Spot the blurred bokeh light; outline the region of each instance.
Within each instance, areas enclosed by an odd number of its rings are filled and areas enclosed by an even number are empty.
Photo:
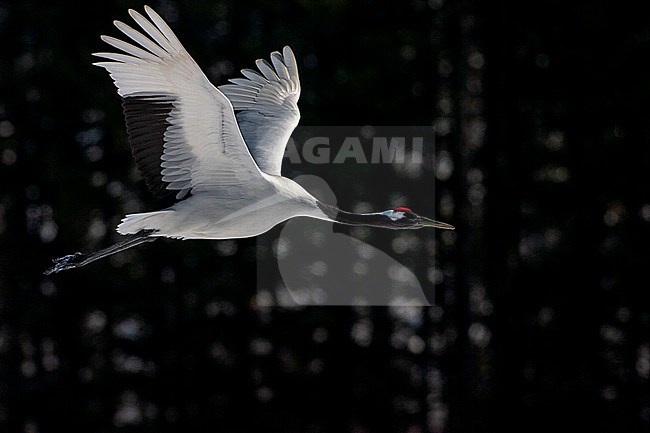
[[[157,1],[150,3],[166,19],[211,80],[217,85],[272,51],[291,44],[299,59],[302,84],[301,108],[303,125],[417,125],[435,128],[436,148],[427,150],[424,163],[388,167],[398,183],[385,185],[386,166],[359,165],[366,184],[341,176],[335,165],[285,164],[288,177],[311,173],[327,179],[342,207],[361,212],[401,205],[435,209],[437,218],[456,224],[457,232],[378,232],[362,228],[341,230],[402,260],[436,291],[432,307],[288,307],[256,284],[256,257],[284,254],[290,246],[279,239],[271,248],[259,247],[254,239],[211,242],[157,241],[76,271],[45,278],[42,273],[54,256],[106,246],[117,239],[114,229],[123,214],[150,209],[153,204],[131,158],[119,100],[105,72],[91,66],[91,53],[103,49],[99,34],[117,35],[111,20],[127,20],[127,7],[142,9],[143,1],[77,2],[0,2],[0,431],[29,433],[65,431],[224,432],[428,432],[547,431],[565,427],[578,431],[637,432],[650,430],[650,318],[648,281],[650,209],[649,74],[641,65],[650,48],[650,26],[641,10],[599,1],[584,5],[555,1],[511,3],[464,0],[242,2],[231,0],[203,2]],[[363,276],[365,249],[350,269]],[[322,262],[314,262],[308,272],[328,273]],[[424,194],[407,186],[426,183]],[[322,240],[316,232],[310,240],[317,247]]]

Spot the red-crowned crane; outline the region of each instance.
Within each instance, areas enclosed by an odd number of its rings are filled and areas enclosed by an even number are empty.
[[[293,217],[304,216],[353,225],[401,229],[415,229],[425,227],[453,230],[453,226],[418,215],[404,207],[373,213],[348,213],[319,201],[295,182],[281,176],[281,164],[287,142],[299,119],[297,103],[301,91],[296,60],[290,47],[271,53],[271,64],[262,59],[255,61],[260,73],[250,69],[241,70],[243,78],[236,78],[218,88],[213,86],[162,18],[151,7],[145,6],[146,17],[132,9],[128,12],[144,33],[116,20],[114,25],[138,46],[109,36],[101,36],[101,40],[122,52],[102,52],[93,54],[108,61],[94,63],[109,72],[122,99],[129,141],[137,165],[154,197],[172,204],[162,210],[127,215],[116,229],[125,239],[110,247],[88,254],[77,253],[56,259],[47,274],[82,266],[101,258],[161,237],[184,239],[222,239],[251,237],[264,233],[276,225]]]

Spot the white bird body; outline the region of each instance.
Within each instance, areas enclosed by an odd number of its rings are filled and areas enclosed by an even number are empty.
[[[310,194],[294,181],[281,177],[262,174],[264,180],[253,186],[254,194],[247,196],[230,195],[225,191],[211,191],[199,192],[163,211],[127,215],[117,229],[120,234],[134,234],[144,230],[155,230],[152,236],[186,239],[223,239],[252,237],[263,233],[280,223],[297,216],[303,216],[329,220],[328,216],[318,207],[317,202]]]
[[[297,104],[300,94],[300,83],[296,59],[290,47],[271,53],[271,63],[260,59],[256,61],[259,72],[248,69],[240,71],[245,78],[236,78],[218,88],[213,86],[165,22],[153,9],[145,6],[147,18],[132,9],[128,12],[145,34],[119,21],[114,21],[115,26],[138,46],[109,36],[101,36],[102,40],[121,52],[94,53],[107,61],[95,63],[109,72],[122,99],[129,140],[136,163],[155,198],[168,203],[162,210],[127,215],[117,229],[126,239],[110,247],[90,254],[77,253],[57,259],[48,273],[82,266],[103,257],[160,237],[187,239],[230,239],[256,236],[293,217],[304,216],[347,224],[402,229],[429,227],[453,229],[450,225],[419,216],[404,208],[364,214],[349,213],[320,202],[295,182],[281,176],[281,166],[286,144],[300,117]]]

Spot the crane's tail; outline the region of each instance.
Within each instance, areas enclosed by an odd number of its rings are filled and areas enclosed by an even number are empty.
[[[128,235],[125,239],[107,248],[88,254],[84,254],[79,252],[61,257],[53,260],[53,266],[43,272],[46,276],[53,273],[57,273],[64,270],[81,267],[104,257],[114,254],[143,243],[155,241],[158,238],[151,235],[157,230],[142,230],[137,233],[132,235]]]

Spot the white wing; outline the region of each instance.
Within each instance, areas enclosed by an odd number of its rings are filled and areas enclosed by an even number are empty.
[[[289,137],[299,121],[300,115],[297,104],[300,94],[300,85],[296,60],[292,51],[288,46],[283,48],[283,53],[275,52],[271,53],[272,65],[262,59],[257,59],[256,64],[262,75],[251,69],[242,69],[242,73],[246,78],[229,79],[232,84],[223,85],[218,88],[230,99],[234,107],[241,132],[255,160],[262,171],[274,175],[281,175],[282,160]]]
[[[240,133],[231,103],[221,92],[212,85],[169,27],[155,11],[145,5],[149,20],[134,10],[129,10],[129,14],[149,37],[119,21],[114,22],[116,27],[142,48],[106,35],[101,39],[124,53],[95,53],[95,55],[112,61],[94,63],[108,70],[118,89],[118,94],[122,97],[129,139],[136,162],[152,192],[159,198],[168,198],[171,192],[178,201],[191,192],[225,189],[233,193],[235,188],[262,178],[262,174],[253,159]]]

